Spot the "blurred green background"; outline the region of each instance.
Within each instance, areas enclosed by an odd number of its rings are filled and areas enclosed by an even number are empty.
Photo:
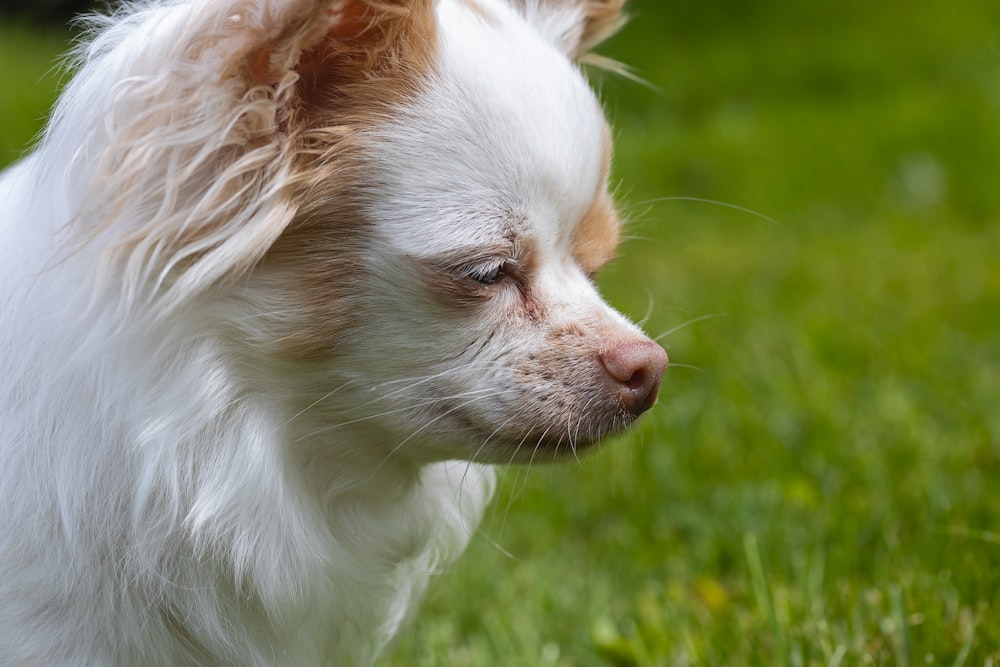
[[[632,1],[633,22],[601,50],[631,66],[647,85],[594,73],[618,135],[615,179],[631,235],[618,261],[599,278],[610,300],[670,346],[671,362],[658,405],[639,429],[577,463],[506,470],[500,495],[464,559],[433,585],[424,609],[386,661],[390,665],[615,665],[1000,665],[1000,187],[1000,3],[985,0],[794,3],[780,0]],[[57,77],[47,74],[68,33],[8,19],[0,26],[0,163],[16,159],[38,127],[52,99]]]

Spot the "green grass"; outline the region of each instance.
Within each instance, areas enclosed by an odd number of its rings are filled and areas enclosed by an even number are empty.
[[[634,1],[636,21],[605,50],[634,66],[653,88],[601,76],[601,86],[619,134],[616,173],[633,238],[600,280],[611,301],[658,334],[711,314],[667,335],[672,360],[658,406],[638,430],[575,464],[508,469],[499,497],[466,556],[431,588],[425,608],[385,664],[402,666],[859,665],[1000,665],[1000,188],[1000,4],[971,0],[948,3],[790,3],[771,0],[674,3]],[[32,87],[55,53],[52,41],[1,28],[0,60],[6,83],[0,102],[0,150],[11,159],[36,130],[52,86]],[[751,209],[774,221],[732,208],[670,197],[700,198]]]

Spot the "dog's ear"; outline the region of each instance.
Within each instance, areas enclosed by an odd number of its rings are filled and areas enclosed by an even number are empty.
[[[102,286],[118,286],[124,308],[145,304],[166,312],[222,279],[240,276],[255,265],[296,217],[301,196],[301,154],[331,150],[329,146],[301,146],[310,126],[329,124],[329,109],[363,95],[402,69],[421,66],[432,56],[434,39],[433,0],[197,0],[190,3],[140,4],[133,14],[110,25],[83,50],[80,71],[63,98],[53,134],[77,143],[73,127],[90,127],[86,150],[79,150],[69,173],[82,180],[76,214],[82,243],[104,252]],[[335,127],[321,142],[340,135]]]
[[[625,0],[511,0],[513,5],[521,11],[531,23],[575,61],[588,61],[592,49],[619,30],[626,22],[624,11]]]
[[[298,92],[309,91],[317,86],[351,82],[379,77],[396,67],[426,65],[434,43],[433,0],[335,0],[326,2],[273,3],[283,15],[255,17],[257,25],[236,26],[237,38],[243,40],[243,48],[233,49],[248,84],[278,85],[292,71],[302,80]],[[239,15],[229,19],[239,21]]]

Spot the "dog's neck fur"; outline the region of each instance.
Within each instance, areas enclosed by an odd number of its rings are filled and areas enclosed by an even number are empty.
[[[368,437],[361,425],[316,424],[272,387],[261,386],[262,373],[241,373],[242,360],[202,323],[215,316],[193,307],[174,328],[120,331],[98,311],[85,315],[52,307],[82,283],[43,280],[51,274],[41,272],[29,299],[13,305],[19,318],[4,323],[37,342],[32,350],[0,350],[8,382],[0,386],[0,416],[6,440],[32,442],[32,448],[5,452],[6,482],[42,465],[51,483],[20,499],[26,506],[5,506],[9,522],[36,520],[28,505],[53,508],[45,530],[30,525],[6,534],[33,535],[32,543],[0,541],[0,557],[35,567],[40,559],[66,562],[90,577],[36,581],[31,599],[60,607],[82,606],[71,618],[87,619],[87,627],[65,628],[63,615],[35,617],[29,625],[36,638],[18,636],[18,642],[48,647],[45,664],[60,664],[72,659],[60,649],[86,655],[95,664],[147,664],[318,665],[335,655],[337,665],[368,664],[393,635],[420,596],[428,578],[463,550],[492,491],[492,472],[486,467],[463,463],[418,464],[357,448]],[[0,587],[6,615],[17,616],[27,575],[7,565]],[[30,422],[7,413],[23,411],[27,400],[46,406]],[[322,447],[305,447],[312,431],[322,431]],[[72,632],[70,648],[58,638]],[[6,178],[18,178],[26,163]]]

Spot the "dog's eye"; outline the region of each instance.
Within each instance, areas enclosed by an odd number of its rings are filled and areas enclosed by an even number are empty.
[[[505,265],[499,264],[494,266],[488,266],[472,267],[468,270],[467,274],[470,278],[479,283],[485,285],[491,285],[496,283],[505,276]]]

